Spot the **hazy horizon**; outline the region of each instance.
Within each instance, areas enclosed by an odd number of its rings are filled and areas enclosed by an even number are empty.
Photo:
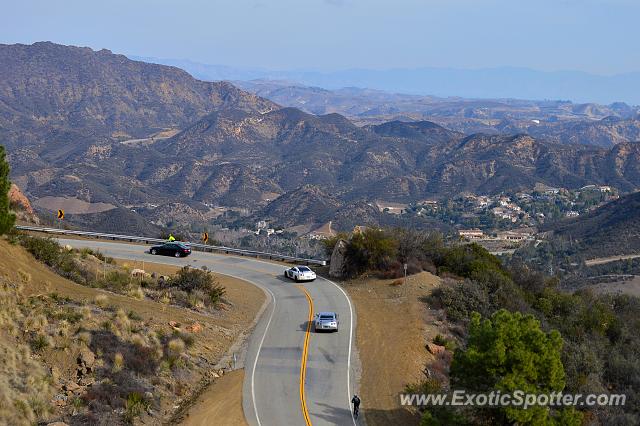
[[[293,70],[273,70],[255,67],[235,67],[222,64],[207,64],[186,59],[158,58],[133,55],[126,55],[132,59],[174,66],[184,69],[198,79],[214,81],[218,80],[239,81],[261,80],[286,81],[294,85],[317,87],[332,90],[352,87],[377,90],[393,93],[424,96],[473,98],[478,99],[515,99],[537,101],[570,101],[576,103],[593,103],[608,104],[623,102],[632,105],[640,105],[640,94],[629,88],[640,88],[640,71],[610,76],[603,76],[580,71],[544,71],[521,67],[500,67],[472,69],[437,67],[372,69],[356,68],[331,71],[324,71],[297,69]]]
[[[546,71],[576,70],[599,75],[613,75],[640,71],[640,55],[633,54],[640,31],[635,21],[640,14],[640,4],[631,0],[541,0],[537,2],[515,2],[508,0],[400,0],[391,4],[381,0],[281,0],[266,2],[260,0],[171,2],[143,0],[133,3],[120,0],[103,4],[69,0],[62,4],[36,0],[4,5],[4,24],[0,29],[0,40],[7,43],[31,43],[48,39],[57,43],[103,48],[129,55],[163,58],[179,58],[208,64],[271,69],[332,71],[358,68],[379,69],[397,68],[408,69],[427,67],[469,69],[504,67],[520,67]]]
[[[516,2],[508,0],[401,0],[391,3],[380,0],[276,0],[268,2],[261,0],[192,0],[176,3],[165,0],[128,2],[117,0],[103,4],[69,0],[62,4],[36,0],[4,5],[4,24],[0,29],[0,42],[30,44],[40,41],[110,50],[131,57],[155,58],[159,63],[176,63],[199,78],[216,79],[280,78],[331,89],[351,86],[411,94],[481,98],[510,98],[604,103],[621,102],[640,105],[640,60],[634,41],[640,38],[640,29],[635,22],[640,13],[640,3],[630,0],[541,0],[537,2]]]

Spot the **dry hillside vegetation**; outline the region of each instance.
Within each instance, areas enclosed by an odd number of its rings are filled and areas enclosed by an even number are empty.
[[[205,268],[201,270],[188,267],[181,268],[174,276],[162,275],[148,272],[140,268],[134,268],[127,264],[117,265],[114,260],[90,249],[75,250],[69,247],[61,247],[56,240],[31,236],[21,235],[19,239],[23,246],[36,258],[52,268],[61,275],[83,285],[99,288],[141,299],[149,298],[164,304],[173,304],[201,312],[214,312],[225,305],[224,295],[225,289],[219,282],[216,276]]]
[[[0,323],[0,424],[30,424],[41,421],[63,421],[69,424],[92,424],[159,423],[168,420],[209,382],[222,373],[217,364],[239,335],[249,327],[265,298],[260,290],[244,282],[222,276],[215,276],[216,283],[228,290],[216,305],[183,307],[170,303],[157,302],[148,297],[123,291],[119,294],[76,284],[56,274],[48,267],[36,261],[21,247],[0,239]],[[83,265],[91,255],[69,252],[75,262]],[[161,273],[169,275],[168,281],[177,279],[181,272],[162,268]],[[113,273],[126,273],[124,267],[106,263]]]

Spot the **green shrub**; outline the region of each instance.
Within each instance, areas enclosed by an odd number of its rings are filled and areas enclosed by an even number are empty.
[[[77,308],[67,307],[63,307],[52,315],[53,318],[57,320],[63,320],[68,322],[72,324],[75,324],[79,322],[83,319],[83,314]]]
[[[94,286],[121,293],[125,292],[128,290],[131,283],[131,277],[128,273],[120,271],[112,271],[107,274],[105,278],[101,278],[94,282]]]
[[[351,276],[357,276],[368,270],[376,271],[379,270],[385,270],[397,256],[398,241],[390,234],[382,230],[371,228],[367,228],[365,231],[354,234],[349,242],[346,253],[347,263],[347,273]]]
[[[473,243],[451,247],[443,250],[436,263],[440,271],[445,271],[454,273],[459,276],[481,282],[490,283],[497,279],[511,279],[510,275],[503,267],[500,261],[497,257],[492,255],[485,249],[477,244]]]
[[[129,319],[136,321],[141,321],[142,319],[142,318],[139,314],[134,311],[130,310],[127,315]]]
[[[494,390],[509,392],[520,390],[531,393],[546,393],[563,391],[565,387],[565,372],[561,361],[562,339],[558,331],[544,332],[541,328],[540,322],[532,316],[500,310],[487,319],[482,320],[480,314],[474,313],[470,322],[467,348],[456,350],[451,367],[451,379],[454,386],[472,391],[487,392]],[[547,406],[533,406],[526,409],[515,407],[504,407],[493,411],[494,424],[505,424],[515,422],[519,424],[548,424],[558,413],[553,412]],[[578,424],[582,416],[578,413],[568,413],[563,410],[561,416],[571,424]]]
[[[31,348],[36,352],[42,351],[43,350],[50,345],[49,340],[46,336],[42,334],[38,334],[31,342]]]
[[[178,338],[183,341],[187,348],[191,348],[195,343],[195,337],[191,334],[182,332],[175,330],[172,333],[174,337]]]
[[[225,288],[219,284],[214,275],[209,271],[205,271],[186,266],[179,270],[177,274],[170,279],[169,284],[170,286],[175,287],[182,291],[189,293],[196,291],[201,291],[208,295],[209,303],[214,305],[220,302],[225,293]]]
[[[460,282],[453,282],[449,281],[447,285],[442,286],[434,290],[430,299],[435,305],[445,309],[447,318],[452,321],[467,321],[470,317],[472,312],[480,312],[484,315],[490,315],[496,308],[490,303],[490,297],[486,288],[484,285],[467,280]]]
[[[80,284],[86,285],[91,279],[91,275],[88,271],[84,270],[74,258],[74,253],[63,249],[56,241],[50,238],[44,238],[26,235],[22,235],[20,239],[22,245],[38,260],[50,267],[57,273],[62,276]]]
[[[5,147],[0,144],[0,235],[7,234],[12,230],[15,222],[15,215],[10,210],[10,204],[8,194],[11,184],[9,178],[10,168],[9,164],[6,160]]]
[[[132,392],[128,394],[127,399],[125,403],[125,409],[124,418],[128,423],[132,423],[135,418],[139,416],[150,407],[150,402],[145,399],[141,393],[137,392]]]
[[[84,248],[80,250],[80,254],[83,259],[87,257],[88,255],[92,255],[93,256],[99,260],[107,263],[112,264],[115,262],[113,258],[105,256],[105,255],[98,250],[94,250],[89,248]]]
[[[79,250],[79,252],[80,258],[85,259],[89,256],[88,255],[92,253],[92,250],[88,248],[83,248]]]
[[[27,250],[30,253],[38,260],[51,267],[56,267],[60,265],[64,256],[62,247],[54,240],[50,238],[45,238],[30,236],[24,236],[22,239],[22,244]]]
[[[447,350],[454,351],[456,347],[455,342],[439,334],[434,337],[433,342],[434,344],[442,346],[446,348]]]

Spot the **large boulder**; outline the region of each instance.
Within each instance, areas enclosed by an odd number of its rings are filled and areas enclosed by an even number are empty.
[[[93,352],[90,350],[85,348],[80,351],[77,360],[78,365],[90,368],[94,366],[95,362],[95,356]]]
[[[348,243],[344,240],[340,239],[336,244],[332,253],[330,261],[330,266],[329,273],[330,277],[335,278],[342,278],[345,276],[346,268],[346,255]]]
[[[145,270],[141,269],[133,269],[131,272],[131,276],[136,277],[145,277],[146,273]]]
[[[438,355],[444,353],[447,349],[443,346],[432,343],[427,343],[426,347],[429,352],[434,355]]]
[[[32,207],[28,199],[20,189],[18,186],[12,183],[10,189],[8,193],[9,200],[12,205],[20,208],[30,215],[34,214]]]

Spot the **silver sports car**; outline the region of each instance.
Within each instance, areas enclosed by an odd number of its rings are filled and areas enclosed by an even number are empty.
[[[314,326],[316,332],[321,331],[338,331],[338,315],[334,312],[320,312],[315,315]]]

